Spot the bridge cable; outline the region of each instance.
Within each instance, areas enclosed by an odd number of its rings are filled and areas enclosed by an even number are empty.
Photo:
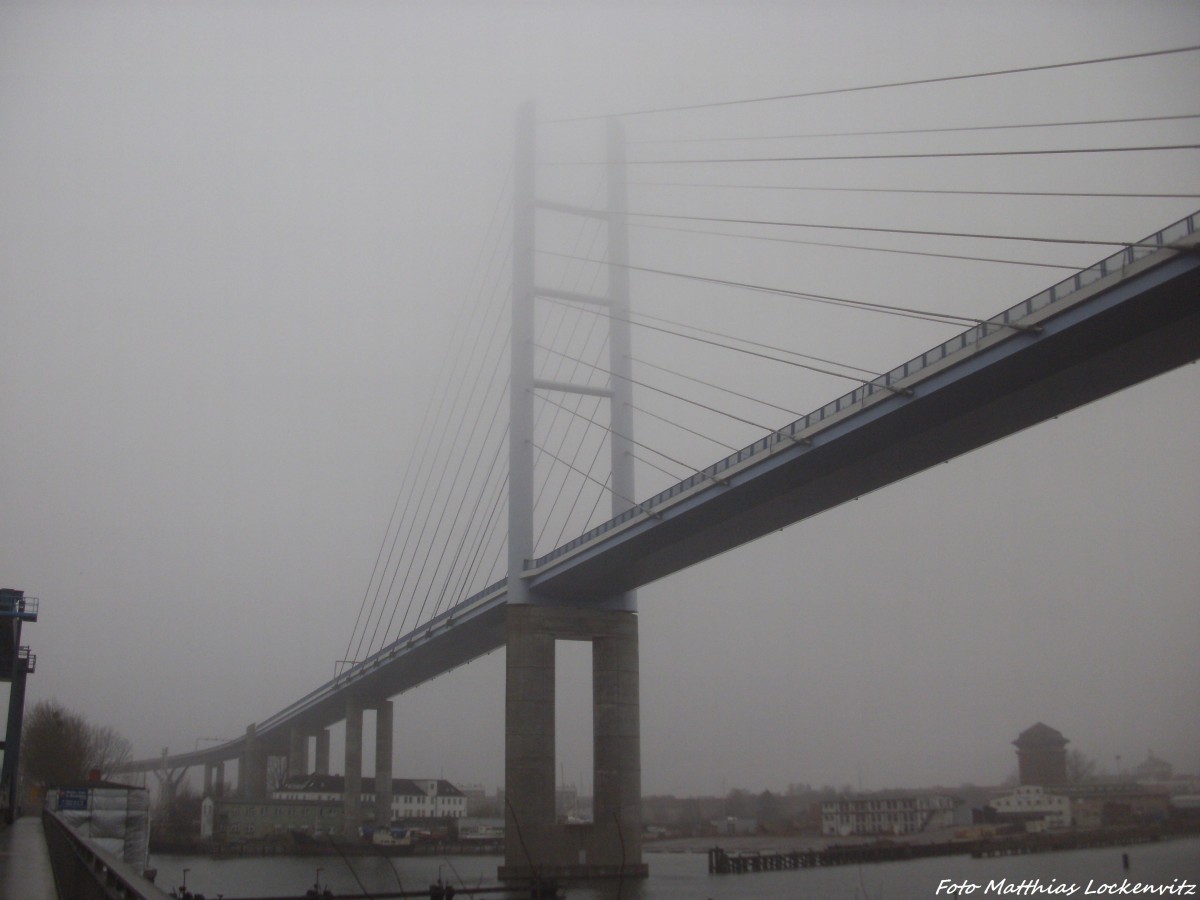
[[[504,504],[505,496],[504,492],[508,482],[508,475],[506,470],[500,479],[493,488],[487,514],[479,531],[479,536],[473,544],[468,563],[460,573],[455,593],[462,598],[469,598],[469,587],[479,576],[479,567],[489,547],[496,538],[498,530],[496,526],[497,517]],[[492,567],[482,581],[485,587],[496,580],[496,574]],[[509,430],[505,428],[503,439],[506,443]]]
[[[603,404],[603,398],[598,397],[590,398],[580,395],[575,398],[574,410],[576,414],[588,400],[592,400],[591,414],[584,417],[588,424],[584,426],[584,436],[575,447],[571,460],[572,464],[578,463],[586,442],[586,438]],[[550,511],[544,519],[535,540],[535,548],[540,544],[551,524],[553,510],[560,509],[560,502],[568,480],[565,475],[559,485],[554,498],[550,505]],[[595,365],[560,354],[560,369],[568,360],[573,364],[570,378],[574,379],[578,374],[580,365]],[[564,519],[569,520],[574,514],[582,495],[582,491],[587,482],[582,482],[574,500],[568,506]],[[588,466],[588,471],[593,471],[603,449],[604,443],[602,439],[597,443]],[[593,356],[596,361],[603,356],[608,347],[609,340],[607,334],[595,349]],[[560,452],[574,423],[573,419],[568,421],[566,429],[562,433],[556,452]],[[595,334],[599,321],[598,317],[589,318],[589,339]],[[554,412],[554,420],[557,421],[559,410]],[[591,287],[594,288],[595,276]],[[577,308],[568,307],[580,312]]]
[[[868,301],[862,301],[735,281],[634,265],[627,263],[624,267],[631,270],[715,284],[790,297],[828,305],[841,306],[889,315],[951,325],[984,325],[985,320],[948,313],[943,313]],[[1007,327],[1016,330],[1024,330],[1017,324],[992,323],[999,327]]]
[[[560,543],[565,532],[581,501],[589,480],[585,479],[580,481],[575,497],[562,521],[556,541]],[[587,466],[587,471],[593,472],[606,443],[602,439],[597,442]],[[592,363],[585,363],[593,368],[608,347],[609,338],[606,334],[604,339],[596,349]],[[589,426],[585,426],[585,438],[603,402],[597,397],[588,418]],[[585,520],[584,525],[585,530],[595,514],[595,510],[605,493],[601,490],[597,494],[591,510]],[[539,531],[535,547],[541,543],[550,524],[548,516]],[[585,441],[581,439],[572,456],[571,462],[573,466],[578,462]],[[558,500],[568,481],[564,475],[553,508],[557,506]],[[593,292],[599,273],[598,267],[593,273],[592,282],[588,290]],[[594,333],[600,317],[592,317],[589,335]],[[573,360],[574,364],[572,378],[576,376],[582,360]],[[576,410],[582,407],[584,399],[581,395],[576,402]],[[566,303],[567,307],[579,312],[587,311]],[[611,480],[612,474],[610,469],[605,479],[605,485]]]
[[[560,503],[567,481],[567,477],[564,473],[534,541],[535,548],[542,540]],[[578,373],[579,363],[568,357],[560,357],[550,380],[562,380],[571,381]],[[592,253],[603,229],[603,223],[594,221],[588,256]],[[584,339],[584,346],[591,344],[599,323],[596,318],[591,318]],[[572,429],[573,420],[568,420],[566,429],[560,432],[556,453],[561,451]],[[535,511],[539,506],[549,484],[549,479],[542,481],[534,501]],[[576,313],[567,345],[574,345],[581,320]],[[605,184],[601,177],[597,183],[590,205],[595,206]],[[594,266],[588,292],[593,292],[601,270],[599,266]],[[576,274],[573,286],[575,290],[581,290],[584,271],[581,267]],[[560,411],[556,409],[552,415],[549,428],[552,432],[558,420]],[[595,352],[597,357],[603,354],[608,341],[606,336]],[[571,462],[576,462],[582,450],[582,442],[575,449]],[[585,229],[581,228],[576,239],[576,250],[582,241]],[[592,418],[599,412],[600,402],[597,398],[593,407]],[[584,404],[584,396],[579,396],[576,401],[576,411]],[[570,518],[578,501],[578,496],[565,517]],[[579,313],[577,307],[566,305],[566,309]],[[569,372],[564,373],[568,362],[574,363]],[[598,451],[593,457],[592,467],[598,457]]]
[[[493,338],[499,333],[498,323],[503,311],[503,304],[496,302],[499,275],[505,270],[502,261],[496,274],[497,282],[492,287],[492,298],[496,322],[490,324],[484,316],[475,320],[478,326],[466,358],[476,361],[472,377],[469,369],[464,369],[464,376],[457,380],[449,416],[455,423],[455,433],[448,441],[443,438],[438,445],[454,448],[460,446],[459,440],[466,418],[466,410],[471,398],[480,396],[479,383],[484,374],[490,353],[496,352],[494,339],[491,344],[492,348],[481,353],[478,348],[481,340],[486,336]],[[417,543],[407,566],[392,608],[384,634],[385,643],[411,575],[422,543],[435,540],[428,528],[435,498],[442,494],[450,471],[452,455],[448,453],[439,455],[440,471],[435,480],[432,470],[423,482],[415,516],[421,509],[425,510],[423,522],[419,528],[411,528],[405,538],[405,548],[395,569],[388,590],[388,596],[392,596],[403,560],[409,558],[408,549],[412,536],[417,535]],[[371,640],[372,646],[385,619],[382,613],[377,621]],[[471,430],[476,430],[484,408],[482,404],[477,410]],[[410,596],[403,621],[406,621],[415,598],[414,594]],[[433,491],[429,506],[424,505],[431,486]],[[456,413],[461,404],[463,410],[461,414]],[[413,589],[417,591],[420,575]],[[424,557],[427,562],[429,553],[428,548]],[[444,512],[445,504],[438,504]],[[460,457],[460,472],[463,457]]]
[[[1163,249],[1160,245],[1141,241],[1099,240],[1093,239],[1003,235],[983,233],[891,228],[872,226],[852,226],[769,220],[759,220],[643,212],[629,212],[628,216],[643,218],[663,218],[667,219],[796,228],[817,228],[833,230],[866,231],[884,233],[995,240],[1020,241],[1024,242],[1131,248]]]
[[[640,365],[683,378],[701,385],[728,393],[739,398],[762,404],[789,415],[794,419],[800,418],[804,414],[793,410],[789,409],[759,398],[737,392],[728,387],[703,380],[650,362],[636,357],[630,357],[631,361],[635,361]],[[740,448],[728,448],[735,451]]]
[[[544,124],[556,124],[617,117],[621,118],[675,112],[689,111],[757,103],[924,85],[1036,72],[1172,55],[1200,50],[1200,44],[1161,50],[1093,58],[1064,62],[991,70],[972,73],[877,83],[863,85],[721,101],[634,110],[618,113],[567,117],[545,120]]]
[[[639,413],[655,419],[673,427],[711,442],[732,453],[738,452],[739,448],[723,442],[704,433],[690,428],[635,404],[631,404],[632,408]],[[802,417],[797,414],[796,419]]]
[[[815,241],[781,237],[683,228],[675,226],[657,225],[646,223],[630,223],[630,227],[700,235],[739,238],[769,242],[906,255],[921,257],[953,259],[965,261],[993,263],[1078,271],[1079,265],[1060,264],[961,254],[943,253],[840,243]]]
[[[874,188],[839,186],[744,184],[732,183],[656,181],[627,181],[627,185],[636,186],[741,189],[751,189],[755,190],[866,193],[929,194],[995,196],[1066,197],[1081,198],[1154,199],[1200,199],[1200,193],[1091,192],[1075,191],[968,190],[903,188]]]
[[[639,387],[659,393],[672,398],[706,410],[764,431],[775,431],[773,428],[716,408],[703,403],[674,393],[637,380],[609,372],[610,376],[619,378]],[[556,353],[561,352],[543,347],[547,352]],[[593,366],[601,371],[607,371],[598,366]]]
[[[401,620],[401,631],[407,622],[417,597],[422,591],[421,586],[435,546],[440,543],[441,550],[423,593],[423,600],[413,627],[418,627],[431,595],[440,589],[443,593],[451,580],[455,578],[455,571],[459,564],[457,556],[451,558],[449,568],[443,573],[446,551],[457,531],[463,506],[471,492],[478,472],[485,472],[477,494],[480,498],[486,493],[488,483],[494,476],[494,467],[485,470],[478,464],[486,450],[489,433],[495,433],[490,423],[484,430],[484,437],[468,478],[463,482],[462,475],[468,459],[467,447],[480,432],[480,425],[489,406],[486,400],[476,408],[474,421],[469,431],[469,439],[458,459],[458,465],[450,482],[445,502],[439,504],[441,511],[434,529],[430,533],[428,526],[431,509],[427,510],[422,532],[428,536],[424,555],[411,591],[405,613]],[[489,395],[479,391],[479,383],[484,374],[488,355],[495,353],[491,376],[486,381],[491,386],[498,384],[496,375],[504,354],[502,342],[493,341],[487,354],[473,354],[481,361],[466,399]],[[438,541],[453,494],[457,485],[462,485],[456,512],[450,521],[449,530],[444,541]],[[414,556],[406,573],[384,636],[385,642],[394,622],[400,599],[406,593],[411,567],[417,562]],[[493,324],[482,323],[480,334],[487,333],[494,338],[498,332],[499,318],[505,307],[503,303],[497,305],[497,321]],[[492,422],[494,422],[502,405],[505,388],[501,386],[492,409]],[[434,497],[441,493],[449,468],[449,455]],[[456,433],[450,444],[457,447],[462,423],[460,415]],[[460,543],[468,538],[471,528],[469,524],[462,533]],[[502,274],[506,266],[502,262],[497,275]],[[512,255],[510,242],[505,259]],[[465,378],[460,384],[460,390],[467,383]],[[499,288],[498,282],[493,288],[494,294]]]
[[[601,486],[602,489],[597,492],[595,500],[585,522],[585,528],[580,533],[586,532],[590,523],[595,520],[597,510],[601,501],[609,490],[608,485],[612,478],[611,470]],[[563,540],[568,522],[564,521],[555,542],[555,549],[563,544]],[[581,486],[580,497],[582,493],[582,488]]]
[[[980,131],[1069,127],[1185,120],[1200,118],[1200,114],[1165,115],[1034,123],[1017,123],[969,126],[951,126],[905,129],[889,129],[799,133],[792,134],[726,137],[636,139],[630,140],[630,144],[665,144],[731,142],[804,139],[818,139],[836,137],[905,135],[913,134],[954,133]]]
[[[1172,151],[1200,149],[1200,144],[1173,144],[1132,146],[989,151],[953,151],[910,153],[844,154],[798,156],[659,159],[647,160],[627,160],[627,165],[671,165],[763,163],[888,160],[1039,156],[1054,155],[1077,155],[1111,153]],[[607,161],[583,160],[540,161],[539,166],[553,167],[596,166],[607,165]]]
[[[500,439],[497,443],[488,467],[487,473],[479,490],[475,493],[473,506],[469,515],[468,522],[474,521],[485,493],[484,489],[499,464],[502,452],[506,446],[504,441]],[[469,528],[464,528],[461,533],[458,545],[454,552],[451,570],[442,581],[442,586],[437,598],[432,616],[437,616],[445,599],[452,572],[462,554],[463,547],[470,533]],[[442,546],[434,572],[434,579],[436,579],[449,544],[449,536],[454,534],[457,530],[459,519],[469,492],[465,488],[459,497],[459,503],[451,522],[446,541],[442,541]],[[490,431],[503,404],[495,406],[492,418],[485,432],[485,438]],[[417,615],[417,622],[421,621],[429,596],[428,592]],[[501,393],[502,397],[510,384],[510,379],[506,379]],[[483,447],[476,458],[476,467],[483,454]],[[506,428],[502,435],[508,434]]]
[[[429,472],[429,477],[423,478],[422,487],[412,522],[405,536],[403,548],[392,575],[388,590],[388,596],[391,596],[398,576],[405,559],[409,557],[409,547],[415,535],[423,535],[427,533],[423,528],[419,533],[415,528],[416,517],[419,513],[420,509],[425,508],[425,499],[428,494],[430,487],[434,485],[433,473]],[[487,355],[478,353],[479,342],[482,335],[487,334],[494,335],[494,330],[487,328],[486,319],[482,317],[475,317],[472,321],[479,327],[475,334],[470,347],[466,352],[467,359],[477,360],[480,367],[476,370],[475,383],[477,382]],[[466,402],[463,398],[463,390],[468,378],[464,377],[457,380],[450,412],[447,418],[451,418],[458,422],[459,430],[464,417],[454,415],[454,410],[459,407],[460,402]],[[449,467],[448,457],[442,456],[441,474],[434,489],[433,498],[442,490]],[[411,570],[411,560],[399,592],[396,596],[389,622],[394,621],[396,610],[401,599]],[[373,646],[384,618],[382,609],[381,613],[375,624],[370,646]],[[413,547],[414,561],[423,537],[417,536],[418,544]],[[496,283],[491,288],[492,301],[495,306]],[[496,274],[497,279],[503,271],[503,262],[501,262],[499,270]],[[494,252],[490,271],[494,266],[496,257]],[[426,508],[426,524],[428,523],[429,509]],[[462,367],[463,373],[469,372],[469,367]],[[385,631],[383,643],[386,643],[387,632]],[[409,606],[411,610],[412,598],[410,596]],[[430,437],[431,443],[435,435],[431,434]],[[398,533],[396,542],[400,541]],[[467,346],[465,341],[461,347]],[[447,394],[451,393],[447,388]],[[445,443],[443,440],[439,446]],[[501,248],[498,244],[497,250]]]
[[[630,504],[632,508],[639,509],[643,508],[641,504],[631,498],[626,497],[618,493],[609,486],[605,482],[601,482],[589,473],[575,467],[568,462],[556,456],[545,448],[541,447],[535,442],[534,447],[540,450],[548,456],[576,472],[588,480],[592,481],[623,501]]]
[[[702,474],[700,468],[694,467],[670,455],[640,441],[635,440],[631,436],[623,434],[610,427],[599,426],[609,433],[625,440],[634,446],[647,450],[679,466],[690,474]],[[548,397],[542,397],[543,402],[550,403],[561,407],[569,413],[584,418],[581,414],[573,411],[556,401]],[[767,432],[773,432],[777,429],[763,427]]]
[[[400,506],[401,497],[405,495],[405,485],[409,483],[410,472],[415,479],[415,472],[420,470],[421,463],[414,468],[414,461],[418,455],[414,454],[409,456],[389,521],[381,542],[373,568],[347,647],[345,659],[356,658],[361,650],[361,639],[352,658],[350,651],[367,603],[383,554],[383,550]],[[480,271],[485,248],[491,240],[499,220],[504,198],[512,177],[512,166],[510,166],[506,180],[499,193],[486,231],[468,281],[468,292]],[[425,407],[418,434],[427,435],[426,426],[434,409],[435,403],[428,403]],[[459,315],[454,327],[454,334],[467,326],[469,320],[466,314],[467,305],[459,307]],[[378,588],[367,617],[368,623],[373,615],[378,596]],[[447,392],[441,392],[437,406],[439,410],[444,406]],[[447,366],[452,372],[458,361],[450,361]],[[408,504],[406,500],[405,510],[401,514],[401,522],[407,515]],[[424,446],[426,451],[430,445],[431,441],[427,437]],[[425,454],[423,450],[419,456],[423,460]],[[407,499],[411,500],[410,492]],[[364,623],[364,637],[366,627]]]
[[[416,517],[423,505],[429,489],[433,481],[432,472],[426,477],[422,478],[422,487],[415,507],[412,511],[412,519],[409,524],[408,530],[404,532],[404,542],[389,584],[387,595],[389,598],[398,573],[409,553],[409,548],[415,533],[414,527]],[[465,378],[461,378],[455,382],[448,379],[441,379],[442,387],[442,401],[439,405],[439,420],[446,420],[449,416],[440,415],[440,410],[445,409],[445,402],[447,398],[454,397],[450,402],[450,412],[458,407]],[[476,330],[474,338],[469,343],[465,337],[456,343],[458,360],[464,356],[468,359],[475,359],[479,358],[477,351],[480,335],[485,332],[481,330]],[[481,275],[479,286],[481,303],[490,273],[494,271],[497,251],[504,245],[500,239],[501,230],[497,235],[497,241],[486,270]],[[376,620],[368,650],[372,648],[382,622],[386,608],[386,603]],[[388,558],[388,567],[400,543],[400,531],[398,527]],[[429,429],[426,433],[426,449],[435,446],[437,435]],[[459,371],[466,372],[470,369],[457,361],[447,370],[451,372]],[[478,327],[479,323],[483,320],[481,316],[472,314],[469,321]],[[424,452],[418,471],[425,471]],[[490,292],[494,304],[495,292],[495,286],[494,283]],[[449,385],[453,383],[457,383],[457,388],[453,390]],[[402,521],[408,520],[406,506],[406,514]],[[400,599],[398,595],[395,602],[399,603]],[[409,499],[410,505],[412,498],[411,493]],[[501,272],[503,269],[503,262],[501,262]],[[375,607],[373,603],[372,614]],[[415,547],[412,552],[417,552]],[[364,630],[364,639],[366,635]]]
[[[669,477],[675,483],[681,482],[691,475],[695,471],[680,463],[679,465],[687,474],[682,476],[659,465],[639,454],[631,452],[631,456],[636,460],[644,464]],[[702,474],[697,471],[696,474]]]
[[[635,315],[655,321],[668,323],[680,328],[689,328],[702,333],[740,342],[765,349],[790,354],[797,357],[837,366],[869,375],[871,379],[864,379],[826,370],[820,367],[797,362],[793,360],[782,359],[715,340],[707,339],[661,327],[650,325],[632,318],[614,316],[611,311],[604,312],[581,306],[581,311],[597,316],[605,316],[627,322],[637,327],[761,358],[812,371],[818,374],[832,375],[865,384],[883,374],[869,369],[766,344],[744,338],[727,335],[697,326],[677,322],[643,313],[633,313]],[[551,301],[565,304],[571,301],[555,300]]]
[[[425,552],[417,569],[412,593],[399,627],[401,633],[421,587],[422,581],[436,542],[445,518],[447,503],[438,503],[439,511],[436,525],[431,532],[428,527],[433,510],[431,505],[427,512],[419,533],[428,536]],[[455,432],[447,445],[452,448],[460,446],[459,438],[466,417],[457,417]],[[458,459],[458,466],[451,480],[451,490],[458,481],[466,462],[467,454],[465,449]],[[476,372],[468,397],[479,396],[479,382],[484,369],[480,367]],[[486,404],[480,403],[476,411],[476,416],[469,430],[469,434],[475,435]],[[497,373],[503,357],[503,353],[497,353],[492,369],[492,383],[495,383]],[[445,476],[450,468],[450,456],[448,453],[436,497],[441,493],[441,484],[445,484]],[[385,644],[392,625],[399,603],[397,602],[384,633]],[[400,593],[402,596],[412,570],[410,565],[401,584]],[[490,334],[503,333],[494,327]],[[420,612],[417,620],[414,624],[414,628],[420,623]],[[428,592],[424,600],[428,601]],[[421,609],[425,609],[423,601]],[[497,410],[500,404],[496,403]]]

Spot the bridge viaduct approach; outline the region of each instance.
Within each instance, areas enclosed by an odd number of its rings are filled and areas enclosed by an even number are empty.
[[[130,762],[123,773],[204,766],[206,790],[224,783],[224,763],[237,759],[240,790],[248,799],[265,796],[267,755],[286,756],[291,773],[329,772],[329,726],[345,719],[346,830],[360,822],[359,797],[363,710],[377,710],[376,785],[391,785],[392,697],[498,648],[507,647],[506,758],[507,825],[504,876],[640,874],[646,870],[641,860],[637,618],[631,591],[681,569],[1075,408],[1200,358],[1200,213],[1195,213],[982,322],[646,500],[614,512],[613,518],[539,558],[530,559],[510,533],[509,575],[409,632],[229,742],[192,752]],[[593,642],[595,821],[589,826],[561,826],[554,819],[554,642],[558,638]],[[514,263],[514,320],[522,314],[516,299],[534,297],[531,269]],[[389,808],[385,790],[376,796],[381,814]],[[511,441],[521,443],[515,421]]]

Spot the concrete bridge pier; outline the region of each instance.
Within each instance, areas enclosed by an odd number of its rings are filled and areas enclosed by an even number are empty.
[[[344,757],[343,837],[349,840],[358,840],[362,823],[362,747],[363,707],[359,698],[349,697],[346,704],[346,723]]]
[[[315,735],[315,757],[314,770],[315,774],[324,775],[330,774],[330,733],[328,729],[323,729]]]
[[[247,727],[244,748],[239,764],[238,779],[239,792],[245,800],[263,800],[266,796],[266,749],[256,737],[256,725],[252,724]]]
[[[225,764],[223,760],[215,764],[214,772],[215,784],[213,785],[215,796],[224,796],[225,786]]]
[[[392,808],[393,703],[389,701],[381,701],[376,709],[375,792],[375,806],[374,823],[376,827],[388,827],[392,819]]]
[[[289,733],[289,746],[287,758],[287,773],[289,778],[303,778],[309,774],[308,761],[308,735],[299,728],[293,727]]]
[[[525,880],[535,877],[643,877],[648,873],[641,854],[640,785],[640,730],[637,614],[627,610],[511,605],[507,608],[505,861],[498,874],[502,880]],[[589,640],[593,646],[593,706],[595,817],[590,825],[568,825],[555,819],[555,640]]]

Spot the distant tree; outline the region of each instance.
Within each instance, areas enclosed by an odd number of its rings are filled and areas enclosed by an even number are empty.
[[[97,769],[105,776],[111,773],[112,769],[130,760],[132,756],[132,748],[128,740],[110,726],[88,725],[90,769]]]
[[[55,700],[43,700],[34,705],[25,716],[22,735],[21,759],[22,775],[28,783],[45,787],[86,780],[91,770],[98,770],[105,776],[116,765],[128,760],[132,754],[129,742],[110,727],[92,725],[81,715],[65,708]]]
[[[1096,761],[1077,749],[1072,749],[1067,753],[1066,762],[1067,779],[1069,783],[1083,783],[1096,781],[1099,777]]]

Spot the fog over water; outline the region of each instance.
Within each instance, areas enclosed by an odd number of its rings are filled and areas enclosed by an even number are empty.
[[[138,757],[234,737],[328,679],[345,653],[430,396],[436,396],[459,310],[476,292],[480,257],[508,249],[489,224],[507,218],[515,109],[535,100],[543,162],[602,160],[603,124],[555,120],[994,71],[1200,45],[1200,6],[1192,2],[850,3],[6,3],[0,10],[0,584],[41,598],[41,618],[23,633],[39,659],[27,702],[51,697],[128,736]],[[644,793],[713,794],[734,788],[783,790],[791,782],[878,787],[998,783],[1016,768],[1012,739],[1038,720],[1058,729],[1103,769],[1132,768],[1151,750],[1181,771],[1200,773],[1200,370],[1191,364],[639,590]],[[693,183],[689,191],[631,184],[630,209],[681,215],[1132,242],[1200,208],[1200,152],[1184,150],[1030,157],[838,160],[793,164],[632,166],[630,180]],[[848,155],[1199,144],[1198,118],[1038,129],[761,140],[771,136],[1197,115],[1200,52],[894,89],[624,117],[632,159]],[[770,231],[774,243],[631,227],[631,259],[637,266],[987,317],[1068,275],[1072,270],[787,244],[781,238],[1087,266],[1116,248],[828,231]],[[633,271],[633,308],[882,371],[957,333],[957,327],[863,314]],[[497,786],[503,781],[504,654],[502,650],[396,699],[396,774]],[[806,413],[854,386],[689,346],[635,328],[635,355]],[[815,186],[1194,195],[1126,198],[806,192]],[[585,204],[603,185],[593,167],[540,166],[538,189]],[[639,434],[700,467],[729,452],[640,416]],[[559,756],[569,782],[587,765],[582,717],[571,710]],[[764,432],[675,410],[688,423],[740,448]],[[649,496],[679,477],[638,465],[638,495]],[[577,225],[547,224],[538,239],[572,247]],[[752,192],[697,186],[729,182],[790,187]],[[577,665],[563,680],[567,698],[584,697]],[[670,406],[635,390],[635,402],[663,414]],[[745,234],[750,228],[709,223],[695,228]]]

